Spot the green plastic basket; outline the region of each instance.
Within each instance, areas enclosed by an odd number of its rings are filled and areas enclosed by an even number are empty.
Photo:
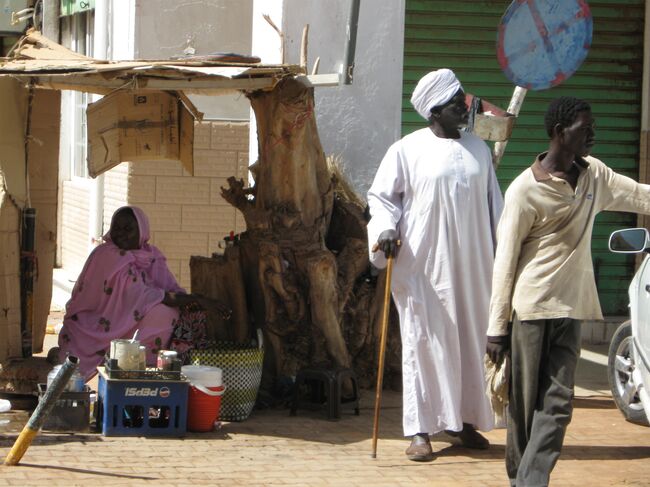
[[[223,381],[225,389],[221,402],[219,420],[224,421],[242,421],[248,418],[254,407],[261,380],[264,353],[263,348],[253,347],[243,347],[239,344],[227,342],[218,342],[212,347],[206,349],[192,350],[190,354],[190,362],[195,365],[206,365],[218,367],[222,370]]]

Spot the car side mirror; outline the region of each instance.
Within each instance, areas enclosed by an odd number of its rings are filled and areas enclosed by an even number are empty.
[[[609,240],[609,248],[612,252],[621,253],[637,253],[645,251],[648,247],[650,237],[647,229],[643,228],[635,228],[629,229],[619,230],[612,233]]]

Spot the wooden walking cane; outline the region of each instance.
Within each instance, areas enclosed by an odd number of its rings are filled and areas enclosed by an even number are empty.
[[[376,458],[380,409],[383,379],[385,352],[387,337],[391,294],[390,293],[393,261],[394,257],[391,255],[387,257],[386,278],[384,294],[384,303],[382,315],[380,342],[379,357],[375,403],[373,428],[372,449],[371,457]],[[377,251],[379,247],[376,243],[373,247],[373,252]],[[401,245],[398,239],[396,246]]]

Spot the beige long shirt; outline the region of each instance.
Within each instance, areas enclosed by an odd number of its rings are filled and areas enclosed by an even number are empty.
[[[522,320],[563,318],[586,319],[602,319],[591,259],[591,236],[595,216],[602,210],[624,211],[650,214],[650,185],[640,184],[630,178],[616,173],[598,159],[587,157],[576,162],[580,171],[575,192],[567,181],[550,175],[541,166],[539,161],[545,157],[545,153],[539,155],[534,164],[519,175],[506,191],[504,208],[497,230],[497,247],[494,268],[488,332],[488,336],[506,335],[513,312]]]

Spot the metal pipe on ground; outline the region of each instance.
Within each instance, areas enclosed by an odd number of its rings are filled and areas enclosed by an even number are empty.
[[[48,387],[42,399],[34,411],[12,447],[4,462],[5,465],[13,466],[18,464],[31,444],[32,441],[38,433],[48,415],[68,383],[73,373],[78,365],[78,358],[73,356],[68,356],[57,374]]]

